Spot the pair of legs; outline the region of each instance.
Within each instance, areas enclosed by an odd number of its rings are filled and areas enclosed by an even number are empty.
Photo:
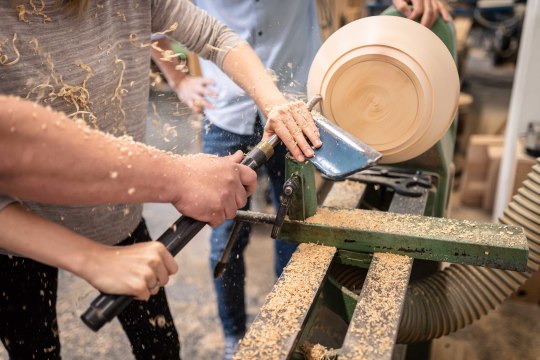
[[[26,258],[0,255],[0,337],[12,360],[25,359],[60,359],[60,344],[56,310],[58,275],[58,269]],[[118,317],[130,341],[136,359],[180,359],[180,343],[168,305],[164,290],[162,287],[158,294],[151,297],[149,301],[133,301]],[[151,240],[144,221],[142,221],[132,235],[118,245],[122,246]],[[149,320],[156,319],[153,323],[161,326],[153,326]],[[36,240],[37,247],[40,241]]]
[[[239,338],[246,332],[246,313],[244,297],[244,286],[245,272],[243,252],[249,242],[250,225],[244,224],[239,234],[234,248],[231,253],[228,265],[221,279],[214,280],[214,284],[218,303],[218,311],[226,338]],[[230,155],[239,149],[246,153],[260,141],[263,129],[261,122],[257,119],[254,135],[239,135],[222,129],[205,119],[202,128],[203,152],[220,156]],[[284,183],[285,157],[286,149],[281,145],[266,165],[266,169],[269,176],[272,201],[275,207],[279,206],[279,199]],[[229,237],[234,222],[229,220],[222,225],[213,229],[211,237],[211,256],[210,261],[212,274],[216,264],[220,259]],[[296,244],[276,240],[274,264],[276,277],[280,275],[296,248]],[[248,202],[246,209],[250,207]]]

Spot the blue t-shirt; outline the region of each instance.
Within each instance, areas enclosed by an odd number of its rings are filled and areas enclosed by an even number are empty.
[[[251,45],[266,67],[272,70],[278,81],[277,85],[283,93],[292,95],[300,99],[305,99],[307,76],[313,59],[321,44],[320,30],[315,0],[195,0],[196,5],[204,9],[210,14],[230,27]],[[201,67],[204,76],[214,80],[217,84],[215,90],[219,95],[217,99],[208,99],[215,105],[215,109],[206,109],[205,114],[209,120],[221,128],[237,134],[252,134],[257,110],[255,102],[214,64],[205,60],[201,60]]]

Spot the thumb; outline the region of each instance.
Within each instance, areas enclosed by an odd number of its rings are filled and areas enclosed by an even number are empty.
[[[244,153],[240,150],[237,150],[235,153],[227,157],[229,159],[236,163],[241,163],[244,157]]]

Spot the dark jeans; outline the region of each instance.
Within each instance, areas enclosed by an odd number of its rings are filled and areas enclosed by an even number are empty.
[[[231,253],[228,265],[221,279],[214,280],[214,284],[218,302],[218,310],[225,336],[239,336],[244,334],[246,329],[246,313],[244,297],[244,288],[245,270],[243,252],[249,242],[250,225],[244,224],[241,230],[234,248]],[[263,128],[258,118],[254,135],[240,135],[229,132],[214,125],[205,118],[202,129],[203,152],[220,156],[230,155],[239,149],[246,153],[261,140]],[[276,209],[279,205],[279,198],[284,184],[285,158],[286,149],[281,145],[266,165],[266,169],[270,179],[270,185],[273,203]],[[234,222],[229,220],[222,225],[213,229],[211,237],[211,256],[210,260],[212,274],[216,264],[220,259],[223,250],[226,244]],[[276,276],[280,275],[296,248],[296,244],[275,240],[275,249],[274,267]],[[250,208],[248,203],[245,209]]]
[[[58,269],[26,258],[0,255],[0,337],[11,359],[60,359],[60,344],[56,308],[58,277]],[[149,301],[133,301],[118,317],[129,339],[136,359],[180,359],[180,343],[168,305],[164,290],[162,287],[158,294],[151,297]],[[132,235],[118,245],[122,246],[151,240],[143,220]],[[38,238],[35,243],[39,246]]]

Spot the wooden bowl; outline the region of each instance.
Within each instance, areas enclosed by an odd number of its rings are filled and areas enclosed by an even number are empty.
[[[308,96],[322,95],[321,112],[341,127],[384,155],[379,163],[396,163],[416,157],[427,150],[437,142],[449,128],[456,114],[459,96],[459,79],[455,63],[447,48],[437,36],[425,27],[411,20],[393,16],[374,16],[355,21],[341,28],[326,40],[318,52],[311,66],[308,78]]]

